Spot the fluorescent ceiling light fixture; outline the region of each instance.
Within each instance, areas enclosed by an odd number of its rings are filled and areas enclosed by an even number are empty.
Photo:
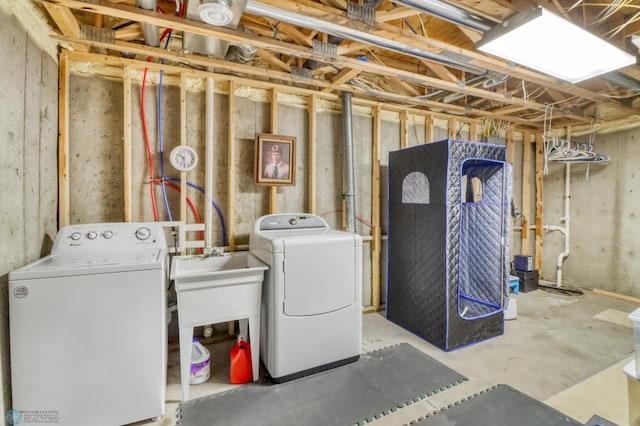
[[[517,13],[495,27],[484,33],[477,46],[478,50],[495,55],[572,83],[576,83],[635,63],[635,57],[608,43],[583,29],[539,6],[529,8]]]

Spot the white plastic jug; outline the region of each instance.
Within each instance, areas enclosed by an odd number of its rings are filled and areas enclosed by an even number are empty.
[[[200,343],[197,338],[193,338],[190,372],[190,384],[200,384],[206,382],[210,376],[210,351]]]

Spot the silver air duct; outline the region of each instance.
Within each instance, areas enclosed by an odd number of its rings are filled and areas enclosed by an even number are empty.
[[[494,21],[481,16],[475,15],[465,10],[440,0],[390,0],[394,3],[398,4],[421,11],[459,25],[482,32],[486,31],[500,23],[499,21]]]
[[[256,15],[271,18],[276,20],[326,33],[337,37],[374,45],[388,50],[422,59],[430,60],[439,63],[468,72],[476,74],[485,74],[486,70],[452,59],[444,55],[430,52],[426,50],[411,46],[392,40],[362,31],[342,26],[315,18],[302,15],[285,10],[276,8],[250,0],[247,0],[246,12]]]
[[[158,26],[145,23],[142,24],[142,28],[144,39],[146,44],[153,47],[159,47],[160,41]],[[136,0],[136,6],[143,9],[153,11],[157,11],[157,0]]]

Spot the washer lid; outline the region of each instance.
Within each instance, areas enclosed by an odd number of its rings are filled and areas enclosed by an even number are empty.
[[[10,273],[9,278],[13,280],[24,279],[31,279],[78,275],[111,273],[164,268],[166,257],[166,250],[158,249],[136,250],[118,252],[113,252],[67,255],[49,255],[22,267]]]

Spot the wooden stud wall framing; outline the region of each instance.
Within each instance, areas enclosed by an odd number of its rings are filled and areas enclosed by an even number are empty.
[[[227,231],[228,244],[231,251],[235,251],[236,247],[235,236],[235,160],[235,151],[236,147],[235,134],[236,98],[236,85],[235,81],[229,81],[228,108],[228,118],[229,122],[228,129],[228,156],[227,160],[228,168],[227,177],[228,187],[227,194],[228,196]]]
[[[521,212],[523,216],[522,220],[521,243],[521,248],[520,253],[524,255],[529,255],[529,234],[528,223],[530,215],[531,179],[531,152],[532,148],[530,140],[531,140],[531,136],[529,132],[525,132],[523,135],[522,152],[522,189]]]
[[[380,154],[381,116],[381,106],[376,106],[373,110],[373,130],[372,153],[372,189],[371,187],[372,198],[371,202],[372,216],[371,220],[372,224],[371,269],[371,305],[376,310],[380,308],[380,266],[381,246],[380,201],[380,194],[381,190],[380,185]]]
[[[123,107],[124,111],[124,131],[123,154],[124,202],[124,218],[125,222],[132,222],[132,130],[131,107],[132,103],[131,68],[130,64],[124,67],[123,95],[124,97],[124,103]]]
[[[426,115],[425,118],[425,143],[428,143],[433,142],[433,117],[430,115]]]
[[[408,113],[424,116],[424,143],[432,142],[434,117],[446,117],[445,115],[429,114],[410,108],[403,109],[365,100],[357,100],[356,105],[372,107],[373,120],[371,205],[372,209],[372,252],[371,309],[380,309],[380,265],[381,243],[380,206],[380,165],[382,110],[398,111],[400,119],[400,143],[402,148],[408,147]],[[113,63],[123,67],[125,145],[124,161],[125,185],[125,207],[125,220],[132,220],[131,179],[131,77],[133,69],[147,67],[154,70],[169,69],[180,76],[180,116],[181,124],[180,144],[186,144],[187,95],[186,90],[186,77],[205,78],[213,74],[156,64],[122,59]],[[69,223],[69,136],[68,109],[69,60],[75,60],[95,62],[100,55],[64,51],[60,57],[60,78],[59,159],[60,227]],[[277,134],[277,122],[278,86],[226,77],[229,82],[228,179],[227,190],[228,194],[227,233],[230,251],[235,250],[235,168],[235,112],[236,85],[239,81],[247,86],[272,90],[270,131]],[[319,98],[338,101],[337,95],[292,88],[291,92],[307,98],[309,123],[308,204],[311,214],[316,211],[317,114],[316,105]],[[536,195],[535,268],[541,270],[542,265],[543,150],[542,135],[535,134],[535,187]],[[525,132],[523,148],[522,212],[529,219],[530,211],[529,201],[531,194],[531,168],[532,134]],[[186,174],[181,172],[181,199],[180,219],[186,222]],[[513,164],[514,150],[514,129],[510,127],[507,131],[507,161]],[[276,198],[277,187],[272,185],[269,190],[269,213],[277,212]],[[448,116],[448,137],[455,137],[459,121]],[[472,141],[477,137],[477,123],[470,122],[469,136]],[[523,234],[523,253],[527,252],[529,244],[526,230]]]
[[[536,170],[535,174],[536,190],[535,222],[536,226],[535,231],[535,244],[534,261],[535,267],[538,271],[542,271],[542,261],[543,239],[542,231],[543,225],[543,180],[544,174],[543,170],[544,158],[544,146],[543,139],[541,134],[537,134],[535,144],[536,149],[535,154]]]
[[[308,212],[315,215],[316,209],[316,182],[317,142],[316,137],[317,131],[316,108],[316,101],[317,97],[315,95],[311,95],[308,99],[308,123],[309,127],[308,144]]]
[[[69,170],[69,79],[70,75],[69,68],[69,60],[64,50],[59,57],[59,125],[58,156],[59,213],[59,227],[62,228],[70,223],[70,193]]]
[[[277,97],[278,93],[276,88],[272,88],[271,113],[271,120],[270,129],[272,134],[277,134],[277,125],[278,121],[277,112]],[[272,214],[276,213],[277,209],[277,186],[270,186],[269,197],[269,213]]]
[[[408,111],[404,110],[400,112],[400,148],[403,149],[408,147],[408,125],[407,112]]]

